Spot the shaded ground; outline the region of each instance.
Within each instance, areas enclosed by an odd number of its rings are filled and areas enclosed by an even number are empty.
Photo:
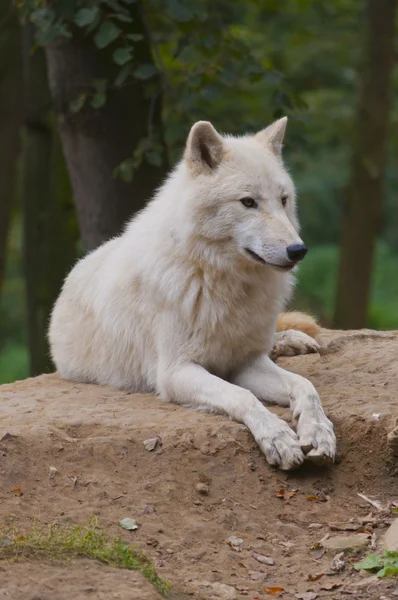
[[[285,589],[284,599],[312,590],[320,598],[397,598],[396,579],[377,582],[354,571],[350,565],[358,560],[347,554],[345,570],[340,574],[328,575],[335,551],[315,558],[309,549],[326,535],[338,535],[329,524],[340,524],[351,519],[368,521],[372,507],[357,496],[358,492],[379,500],[384,505],[398,500],[396,461],[387,447],[387,434],[396,424],[398,413],[398,333],[322,332],[322,354],[280,360],[278,364],[309,377],[320,392],[325,407],[336,426],[339,444],[340,463],[328,469],[305,467],[291,475],[269,468],[245,427],[225,418],[162,403],[149,395],[127,395],[113,388],[68,383],[51,374],[0,387],[0,517],[11,515],[21,531],[36,519],[43,523],[85,523],[95,514],[108,535],[118,535],[142,548],[155,565],[159,574],[172,583],[172,599],[259,599],[270,597],[263,588],[277,586]],[[153,600],[161,596],[137,573],[112,568],[84,559],[76,559],[70,564],[0,561],[0,599],[59,600],[70,597],[71,589],[76,600],[91,598]],[[378,547],[390,517],[365,525]],[[123,517],[134,517],[139,523],[138,531],[124,532],[117,523]],[[158,436],[162,441],[152,453],[145,449],[143,441]],[[276,496],[280,489],[299,491],[287,501]],[[237,550],[230,547],[226,540],[232,535],[244,540]],[[263,564],[252,556],[257,553],[272,558],[274,565]],[[288,420],[288,410],[271,408]],[[305,580],[320,573],[327,573],[315,582]],[[49,479],[50,467],[56,467],[56,475]],[[328,499],[324,502],[307,499],[311,496]],[[23,496],[11,491],[20,487]]]

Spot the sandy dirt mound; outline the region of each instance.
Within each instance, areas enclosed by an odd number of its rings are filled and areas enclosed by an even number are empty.
[[[286,593],[276,597],[294,598],[306,593],[305,600],[320,598],[397,598],[396,581],[365,578],[351,568],[357,560],[349,550],[344,554],[345,568],[340,574],[330,570],[336,550],[310,550],[324,536],[354,535],[356,540],[345,542],[350,548],[361,534],[363,554],[371,543],[380,549],[384,531],[392,519],[391,513],[378,511],[356,494],[361,493],[385,505],[398,500],[398,488],[394,440],[386,440],[398,421],[398,333],[322,331],[322,354],[278,360],[278,364],[309,378],[320,392],[326,411],[335,424],[339,447],[339,463],[329,468],[306,466],[291,474],[269,468],[246,428],[221,416],[207,414],[163,403],[148,395],[129,395],[112,388],[68,383],[51,374],[0,387],[0,517],[11,515],[22,530],[38,518],[41,523],[86,523],[95,514],[106,533],[140,547],[153,562],[160,576],[172,583],[170,599],[261,599],[270,597],[265,588],[282,587]],[[75,598],[154,600],[161,597],[138,573],[108,567],[86,559],[76,559],[70,564],[0,561],[0,599],[37,600],[63,600],[72,589]],[[117,524],[123,517],[133,517],[140,525],[136,531],[126,532]],[[143,442],[149,438],[159,438],[156,448],[149,452]],[[289,421],[289,411],[271,407],[278,414]],[[296,492],[284,500],[281,489]],[[11,491],[20,487],[23,496]],[[350,531],[361,527],[363,534]],[[50,479],[50,467],[57,468]],[[307,581],[323,573],[317,581]],[[231,535],[239,539],[228,542]]]

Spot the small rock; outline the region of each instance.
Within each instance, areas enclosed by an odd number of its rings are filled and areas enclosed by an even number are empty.
[[[344,569],[346,564],[343,558],[344,556],[344,552],[339,552],[341,553],[336,554],[333,559],[331,563],[331,570],[335,572],[342,572]]]
[[[127,517],[119,521],[119,525],[123,528],[130,531],[138,529],[138,524],[134,519],[130,518]]]
[[[295,597],[299,599],[300,600],[315,600],[318,596],[318,594],[310,591],[311,592],[307,592],[295,594]]]
[[[317,530],[315,529],[320,529],[324,526],[320,523],[312,523],[308,525],[308,529]]]
[[[398,517],[391,525],[385,534],[383,542],[383,546],[385,550],[398,552]]]
[[[284,542],[286,541],[283,541],[279,542],[279,544],[288,550],[290,550],[296,545],[292,542],[290,541]]]
[[[235,586],[236,590],[240,592],[241,595],[248,595],[249,591],[249,588],[243,585],[239,585],[239,584]]]
[[[357,552],[365,548],[369,545],[370,540],[368,534],[355,534],[357,535],[344,536],[344,535],[332,537],[326,540],[322,541],[322,545],[326,550],[335,551],[350,551]]]
[[[15,439],[19,436],[18,435],[12,434],[8,432],[6,432],[0,436],[0,441],[3,441]]]
[[[260,554],[254,553],[251,555],[259,562],[263,564],[266,564],[271,566],[276,564],[272,558]]]
[[[5,536],[5,537],[0,538],[0,548],[3,547],[9,547],[14,545],[14,543],[9,537]]]
[[[197,483],[195,487],[196,491],[203,495],[208,495],[209,493],[209,487],[206,483],[200,482],[198,483]]]
[[[249,575],[252,580],[257,581],[263,581],[267,579],[267,573],[263,572],[255,571],[249,571]]]
[[[320,544],[318,543],[310,549],[310,556],[315,559],[318,560],[321,558],[322,558],[326,551],[324,547]]]
[[[54,478],[58,472],[58,471],[55,466],[50,466],[49,470],[49,474],[48,479],[50,479],[50,480]]]
[[[243,539],[239,538],[235,536],[231,536],[227,539],[227,543],[230,547],[234,549],[234,550],[241,551],[241,547],[243,543]]]
[[[199,588],[200,596],[204,600],[237,600],[237,591],[234,587],[221,583],[217,582],[213,583],[211,582],[207,582],[193,581],[192,584],[196,587],[194,588]]]
[[[155,436],[157,437],[147,439],[143,441],[144,446],[147,451],[154,451],[158,445],[161,445],[161,439],[159,436]]]

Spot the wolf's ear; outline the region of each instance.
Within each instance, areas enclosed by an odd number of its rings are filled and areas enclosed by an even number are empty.
[[[280,156],[282,151],[283,141],[287,124],[287,118],[286,116],[276,121],[255,135],[255,138],[261,143],[269,146],[276,155]]]
[[[217,132],[210,122],[204,121],[199,121],[192,126],[187,140],[184,157],[191,169],[198,174],[204,171],[209,172],[217,167],[221,162],[223,154],[223,141],[221,137]]]

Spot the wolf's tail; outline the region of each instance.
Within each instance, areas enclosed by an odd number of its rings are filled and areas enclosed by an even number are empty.
[[[301,331],[314,338],[316,338],[320,331],[320,327],[316,320],[311,315],[296,311],[280,313],[277,320],[276,332],[292,329]]]

